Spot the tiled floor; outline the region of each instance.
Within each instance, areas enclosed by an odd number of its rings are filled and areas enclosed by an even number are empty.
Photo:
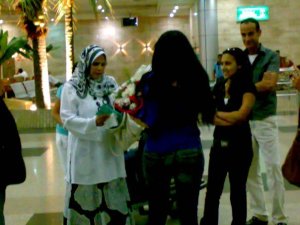
[[[64,202],[64,198],[65,186],[63,176],[63,171],[58,156],[55,144],[55,134],[53,130],[33,131],[21,131],[21,136],[25,161],[27,169],[27,178],[25,182],[19,185],[9,186],[7,190],[7,198],[5,206],[6,224],[9,225],[61,225],[62,213]],[[292,141],[295,134],[297,117],[296,110],[297,110],[295,97],[280,97],[278,103],[278,113],[280,148],[283,160]],[[289,217],[289,225],[300,225],[300,216],[299,212],[300,204],[300,189],[286,183],[286,210]],[[231,210],[228,191],[230,186],[226,183],[220,206],[220,225],[229,225],[231,220]],[[204,178],[207,174],[209,148],[211,144],[213,127],[201,127],[204,150],[206,162],[205,167]],[[200,192],[199,205],[199,215],[202,215],[204,202],[205,190]],[[144,225],[148,216],[143,216],[136,213],[136,225]],[[175,225],[179,224],[176,219],[168,219],[168,225]],[[267,198],[269,209],[271,199]]]

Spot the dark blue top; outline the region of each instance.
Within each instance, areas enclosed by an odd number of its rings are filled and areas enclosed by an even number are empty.
[[[147,138],[144,149],[146,152],[165,153],[175,152],[176,150],[183,149],[201,148],[200,133],[199,129],[197,125],[197,120],[192,119],[187,121],[183,123],[178,123],[174,117],[174,115],[181,117],[186,117],[188,113],[184,106],[181,102],[175,102],[170,109],[170,116],[165,116],[163,120],[158,122],[159,104],[155,99],[156,98],[149,97],[149,83],[147,83],[147,79],[151,79],[154,73],[149,73],[151,74],[146,74],[146,78],[144,77],[145,82],[143,84],[142,90],[144,102],[143,108],[142,108],[137,116],[149,126],[147,130]]]

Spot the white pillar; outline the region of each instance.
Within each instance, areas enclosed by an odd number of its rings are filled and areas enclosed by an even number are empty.
[[[213,66],[217,59],[217,56],[219,52],[218,39],[218,29],[217,6],[217,0],[199,0],[198,9],[198,14],[199,22],[198,20],[199,32],[199,38],[201,58],[201,62],[211,79],[211,75],[213,70]]]

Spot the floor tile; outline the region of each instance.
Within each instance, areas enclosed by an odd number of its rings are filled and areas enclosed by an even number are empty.
[[[64,174],[56,146],[54,129],[27,129],[20,131],[24,157],[27,171],[27,177],[25,182],[21,184],[8,186],[6,196],[5,211],[6,225],[61,225],[65,188]],[[280,152],[282,163],[295,136],[297,123],[297,108],[294,102],[295,98],[280,98],[278,102],[278,116]],[[285,206],[289,221],[288,225],[300,225],[300,216],[299,212],[300,204],[300,188],[292,185],[285,181],[286,193]],[[226,179],[223,193],[220,200],[219,225],[229,225],[231,221],[230,189],[228,179]],[[204,179],[207,179],[209,156],[209,151],[212,144],[212,138],[214,126],[200,126],[202,143],[204,151],[205,164],[204,173]],[[206,189],[200,191],[198,210],[200,219],[202,217],[204,206],[204,201]],[[147,215],[141,215],[135,209],[134,214],[136,221],[136,225],[145,225],[147,220]],[[178,220],[169,218],[166,225],[179,225]],[[266,199],[268,210],[271,211],[271,199],[266,191]],[[263,178],[265,189],[267,191],[267,185],[264,166],[262,166]],[[252,212],[248,210],[248,217],[252,217]],[[137,147],[134,144],[132,148]]]
[[[29,157],[40,156],[45,153],[48,148],[46,147],[29,147],[27,148],[22,148],[22,153],[23,157]]]
[[[57,212],[55,213],[37,213],[32,216],[29,220],[26,225],[61,225],[63,221],[63,215],[61,212]]]

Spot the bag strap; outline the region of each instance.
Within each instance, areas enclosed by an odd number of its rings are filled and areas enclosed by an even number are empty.
[[[300,108],[299,106],[298,115],[298,131],[300,128]]]
[[[299,142],[300,142],[300,108],[299,106],[298,115],[298,127],[296,136],[295,140]],[[300,98],[300,95],[299,96]]]

